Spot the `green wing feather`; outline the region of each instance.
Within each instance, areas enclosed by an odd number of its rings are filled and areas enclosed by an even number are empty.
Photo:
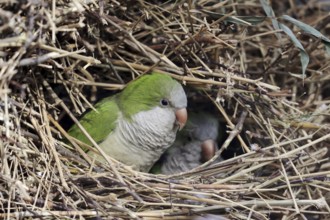
[[[95,105],[95,109],[98,111],[92,110],[88,112],[79,120],[82,125],[95,141],[98,143],[102,142],[111,132],[115,129],[119,111],[118,106],[116,101],[117,97],[116,96],[112,96],[102,100]],[[69,130],[68,133],[73,137],[87,144],[91,145],[91,143],[85,135],[81,131],[75,123]]]

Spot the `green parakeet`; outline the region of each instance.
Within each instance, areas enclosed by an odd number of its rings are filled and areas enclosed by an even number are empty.
[[[173,145],[166,151],[159,161],[152,170],[152,172],[166,174],[173,174],[188,171],[199,166],[213,157],[217,149],[217,142],[219,127],[219,123],[217,119],[213,116],[205,112],[189,113],[189,118],[186,126],[177,136],[177,138]],[[216,161],[222,160],[221,158]]]
[[[140,171],[147,172],[163,153],[174,141],[178,130],[184,126],[187,120],[187,98],[182,86],[168,75],[158,73],[154,73],[150,75],[145,75],[129,83],[122,92],[102,100],[95,105],[96,111],[92,110],[87,113],[79,120],[86,130],[99,145],[105,153],[118,160]],[[85,136],[80,130],[77,125],[73,125],[67,132],[73,137],[87,144],[91,144]],[[97,160],[103,162],[105,158],[90,151],[89,154],[95,155]]]

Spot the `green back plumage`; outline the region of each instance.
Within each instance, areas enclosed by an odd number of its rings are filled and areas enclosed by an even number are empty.
[[[121,112],[126,119],[130,120],[133,115],[141,111],[147,111],[158,105],[161,99],[167,97],[174,86],[179,84],[169,76],[157,73],[154,73],[150,75],[145,75],[138,79],[129,83],[125,89],[120,93],[114,96],[106,98],[97,103],[95,106],[96,111],[92,110],[86,113],[80,120],[80,122],[96,142],[101,143],[115,128],[119,113]],[[68,132],[71,136],[87,144],[91,144],[87,138],[80,130],[77,125],[73,125]]]
[[[97,111],[91,110],[88,112],[79,120],[86,130],[97,143],[102,142],[108,134],[114,130],[118,116],[119,109],[116,103],[117,96],[114,96],[103,99],[94,106]],[[92,145],[88,139],[81,131],[75,123],[69,130],[68,133],[73,137],[87,144]]]

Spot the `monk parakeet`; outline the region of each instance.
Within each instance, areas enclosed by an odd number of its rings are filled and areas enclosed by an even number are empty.
[[[102,100],[95,105],[96,111],[92,110],[87,113],[79,120],[86,130],[99,145],[104,152],[114,158],[140,171],[147,172],[163,153],[174,141],[178,130],[184,126],[187,120],[187,98],[182,86],[168,75],[158,73],[154,73],[150,75],[145,75],[129,83],[122,92]],[[67,132],[73,137],[87,144],[91,144],[85,136],[80,130],[77,125],[73,125]],[[90,151],[89,154],[95,155],[97,160],[103,162],[103,157]]]
[[[173,145],[167,150],[152,170],[153,173],[172,174],[188,171],[198,166],[207,161],[213,157],[217,149],[217,140],[218,136],[219,124],[218,120],[212,115],[205,112],[189,113],[189,118],[186,126],[177,136],[177,138]]]

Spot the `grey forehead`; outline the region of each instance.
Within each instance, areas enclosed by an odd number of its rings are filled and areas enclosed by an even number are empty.
[[[183,88],[179,83],[176,83],[170,93],[170,100],[172,104],[175,108],[186,108],[187,106],[187,98]]]

